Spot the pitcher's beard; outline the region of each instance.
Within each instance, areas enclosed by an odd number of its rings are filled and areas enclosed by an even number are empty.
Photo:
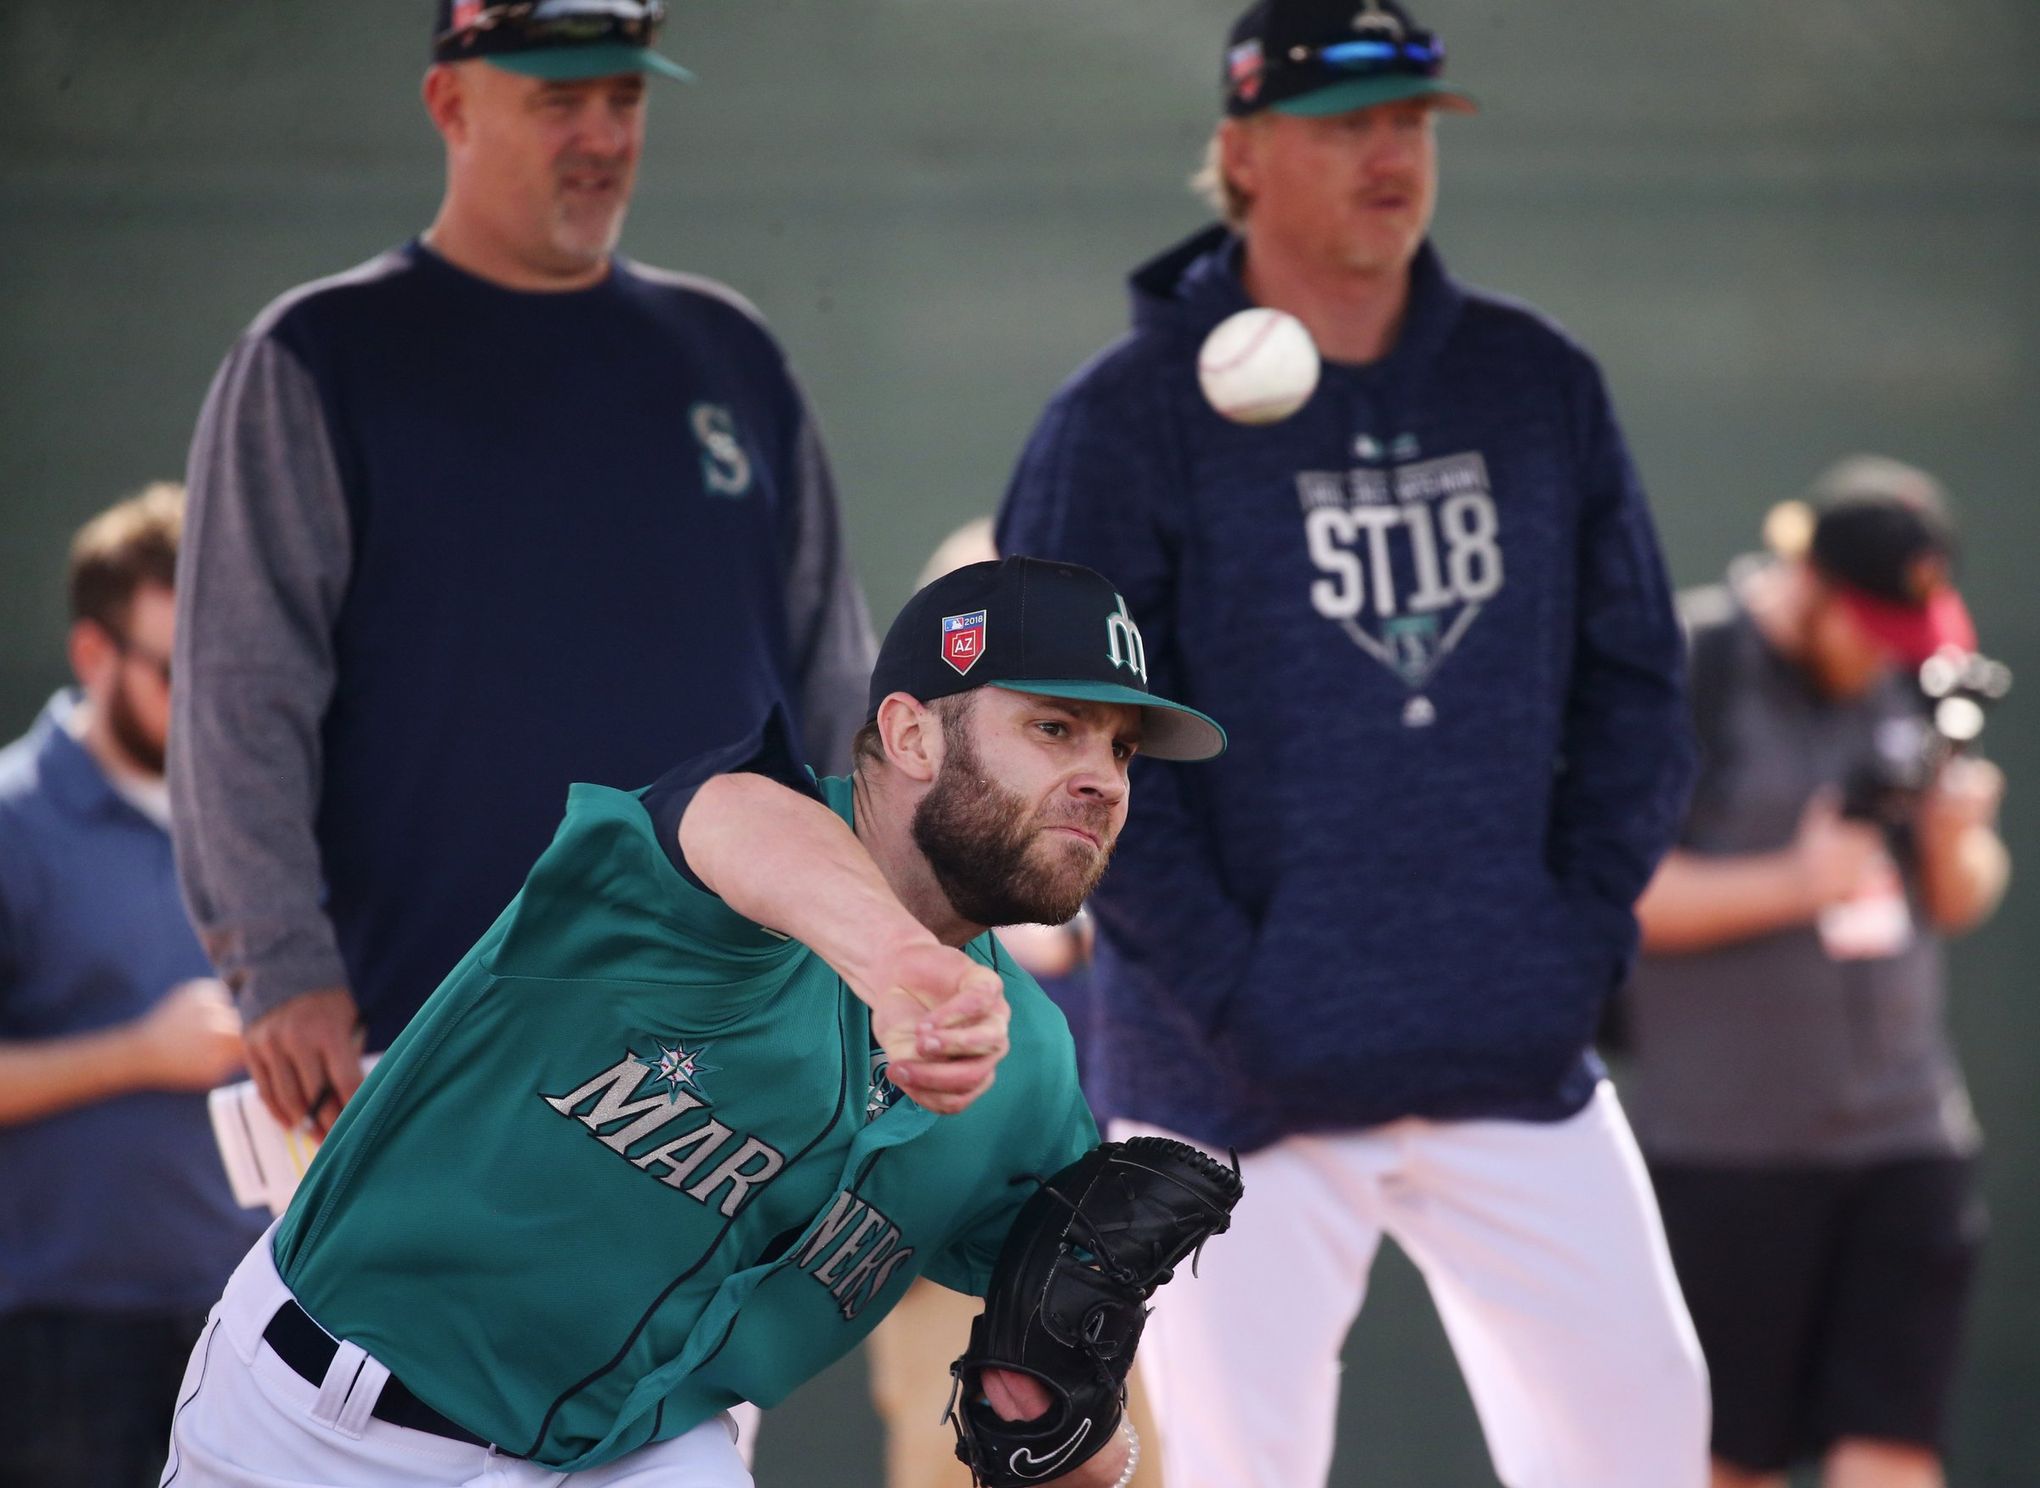
[[[1039,822],[1023,799],[984,777],[980,760],[965,733],[949,734],[943,767],[936,783],[915,809],[912,825],[914,839],[954,911],[971,923],[992,926],[1033,923],[1060,924],[1073,918],[1107,867],[1110,847],[1093,852],[1076,842],[1041,838]],[[1085,819],[1075,823],[1103,838],[1107,823]]]

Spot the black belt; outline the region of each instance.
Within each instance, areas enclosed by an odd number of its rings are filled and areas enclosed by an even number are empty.
[[[314,1385],[322,1384],[340,1343],[320,1327],[294,1300],[288,1300],[279,1308],[264,1330],[263,1341],[300,1376]],[[489,1443],[440,1414],[418,1398],[394,1376],[388,1378],[369,1413],[389,1423],[480,1446]]]

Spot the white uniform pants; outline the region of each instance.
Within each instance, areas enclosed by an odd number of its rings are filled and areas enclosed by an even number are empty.
[[[644,1447],[601,1467],[568,1475],[482,1447],[375,1419],[369,1412],[390,1372],[356,1345],[342,1342],[321,1384],[305,1380],[261,1340],[265,1326],[290,1294],[275,1268],[267,1233],[236,1269],[195,1348],[179,1394],[162,1488],[377,1488],[387,1485],[443,1485],[448,1488],[532,1488],[571,1481],[578,1488],[750,1488],[753,1481],[737,1452],[729,1419],[718,1415],[680,1437]]]
[[[1671,1266],[1647,1176],[1612,1087],[1605,1081],[1583,1111],[1562,1123],[1406,1120],[1353,1133],[1293,1137],[1241,1159],[1246,1192],[1228,1232],[1211,1240],[1197,1269],[1159,1292],[1137,1357],[1165,1444],[1166,1488],[1311,1488],[1324,1483],[1331,1464],[1341,1346],[1363,1303],[1370,1267],[1383,1234],[1392,1237],[1424,1275],[1480,1416],[1497,1475],[1508,1488],[1699,1488],[1707,1482],[1709,1413],[1704,1363]],[[1114,1139],[1157,1130],[1115,1121]]]

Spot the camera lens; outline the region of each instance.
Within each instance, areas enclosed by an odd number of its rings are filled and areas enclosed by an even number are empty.
[[[1944,698],[1935,706],[1934,721],[1936,730],[1953,743],[1966,744],[1975,740],[1983,729],[1985,718],[1983,707],[1972,698],[1960,695]]]

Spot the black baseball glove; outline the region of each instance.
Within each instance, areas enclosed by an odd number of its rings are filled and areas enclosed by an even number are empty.
[[[1123,1410],[1126,1378],[1146,1316],[1145,1301],[1209,1236],[1224,1231],[1243,1189],[1238,1173],[1185,1144],[1157,1136],[1102,1144],[1043,1183],[1019,1213],[994,1267],[984,1311],[973,1323],[967,1352],[951,1366],[956,1383],[949,1414],[958,1434],[957,1454],[984,1488],[1013,1488],[1064,1475],[1102,1449],[1114,1434]],[[1045,1386],[1052,1404],[1033,1421],[1007,1422],[992,1409],[979,1388],[978,1372],[992,1366],[1031,1376]]]

